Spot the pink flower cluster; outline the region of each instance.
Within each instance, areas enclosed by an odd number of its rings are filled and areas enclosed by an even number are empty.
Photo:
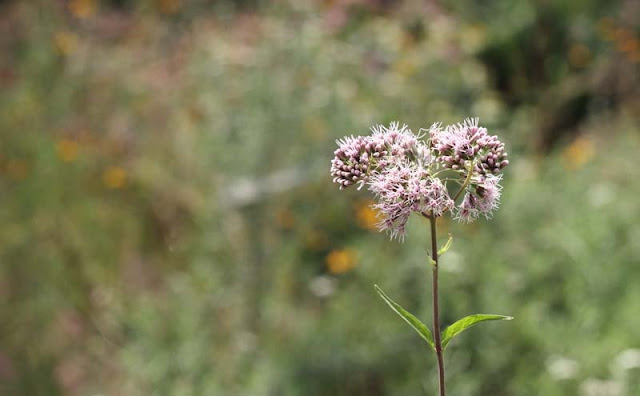
[[[368,136],[346,137],[336,141],[339,147],[334,153],[334,158],[331,164],[331,174],[335,183],[340,184],[340,190],[354,184],[359,184],[358,190],[364,185],[372,171],[384,168],[391,161],[397,161],[409,156],[414,157],[425,154],[418,150],[419,144],[418,138],[404,125],[399,128],[399,124],[395,122],[390,124],[389,128],[379,125],[372,127],[372,134]]]
[[[466,190],[463,198],[454,217],[461,222],[471,222],[483,214],[487,219],[491,218],[494,209],[498,207],[502,188],[499,183],[503,175],[489,175],[481,176],[475,183],[470,183]]]
[[[346,137],[337,141],[338,146],[331,164],[331,173],[333,180],[342,189],[357,183],[361,189],[366,183],[378,201],[373,206],[378,212],[381,219],[378,225],[380,229],[389,231],[392,237],[404,238],[406,225],[411,213],[417,213],[429,217],[438,217],[449,211],[459,221],[470,222],[482,215],[488,218],[498,206],[501,192],[501,171],[508,163],[503,143],[495,136],[488,135],[486,128],[478,126],[478,119],[468,119],[463,123],[441,128],[439,124],[434,124],[429,131],[429,140],[425,142],[405,125],[400,128],[398,123],[391,123],[389,127],[379,125],[372,127],[372,134],[368,136]],[[455,200],[462,196],[461,201],[457,206]]]
[[[496,136],[488,135],[487,129],[478,125],[478,118],[466,120],[462,123],[447,126],[443,131],[439,124],[435,124],[431,127],[429,132],[432,146],[437,153],[438,159],[447,167],[453,170],[465,170],[466,161],[478,159],[475,163],[475,171],[482,174],[498,174],[504,167],[508,165],[507,154],[504,150],[504,143],[500,142]]]
[[[373,206],[383,218],[378,227],[382,230],[389,230],[392,237],[403,237],[405,233],[405,227],[411,212],[428,214],[435,216],[440,216],[446,211],[454,208],[454,202],[449,196],[446,188],[439,179],[431,177],[427,168],[418,163],[404,160],[389,164],[371,176],[369,184],[369,188],[379,201]]]

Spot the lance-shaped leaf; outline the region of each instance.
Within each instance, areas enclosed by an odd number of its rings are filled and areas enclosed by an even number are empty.
[[[488,314],[475,314],[463,318],[454,323],[445,329],[442,335],[442,345],[443,349],[446,348],[447,344],[457,335],[469,328],[479,323],[484,321],[495,320],[512,320],[514,317],[500,315]]]
[[[431,347],[435,352],[435,348],[431,331],[422,322],[409,312],[404,309],[398,304],[391,299],[376,285],[373,286],[377,292],[387,304],[413,328]]]

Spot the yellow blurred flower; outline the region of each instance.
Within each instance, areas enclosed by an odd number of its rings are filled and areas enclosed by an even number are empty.
[[[295,219],[291,211],[287,208],[283,208],[277,211],[275,215],[275,221],[278,226],[283,229],[292,229],[295,224]]]
[[[117,166],[109,166],[103,173],[103,182],[106,187],[112,189],[118,189],[122,188],[126,185],[127,181],[127,175],[126,170],[122,168]]]
[[[595,147],[593,142],[589,137],[581,136],[574,140],[564,151],[563,155],[566,168],[570,170],[576,170],[585,165],[588,161],[592,159],[595,153]]]
[[[374,203],[371,201],[364,201],[357,205],[355,212],[357,224],[364,229],[375,230],[377,229],[378,218],[377,215],[377,211],[370,206]]]
[[[304,119],[304,129],[307,135],[311,137],[314,141],[321,141],[325,139],[327,134],[327,128],[326,124],[323,119],[317,116],[312,116]]]
[[[304,243],[305,247],[311,250],[318,251],[325,249],[329,244],[329,239],[327,235],[323,232],[318,230],[312,230],[309,232],[304,234]]]
[[[161,12],[165,14],[174,14],[179,11],[179,10],[182,5],[182,0],[155,0],[156,5]]]
[[[56,145],[56,149],[58,157],[64,162],[71,162],[75,160],[77,156],[78,152],[79,146],[77,142],[69,139],[63,139],[58,141]]]
[[[588,47],[582,44],[573,44],[569,50],[568,57],[570,64],[575,67],[582,67],[586,66],[589,62],[591,58],[591,52]]]
[[[331,274],[339,274],[344,273],[354,268],[357,264],[357,256],[355,252],[349,249],[341,249],[339,250],[334,250],[329,253],[326,258],[326,262],[327,268]]]
[[[53,41],[55,47],[58,52],[62,55],[67,55],[71,54],[77,50],[78,44],[78,37],[74,33],[68,32],[58,32],[54,34]]]
[[[392,66],[394,71],[401,76],[406,77],[411,77],[417,72],[418,68],[415,62],[411,59],[407,57],[403,57],[396,61]]]
[[[477,51],[482,48],[483,48],[486,43],[487,39],[487,30],[485,25],[479,24],[475,24],[462,27],[460,34],[460,43],[464,50],[469,53]]]
[[[96,0],[70,0],[68,4],[68,8],[70,12],[74,17],[82,19],[89,17],[95,13],[96,9]]]
[[[597,29],[600,35],[606,40],[612,40],[614,36],[614,32],[615,22],[613,18],[609,17],[603,17],[598,21],[597,25]]]

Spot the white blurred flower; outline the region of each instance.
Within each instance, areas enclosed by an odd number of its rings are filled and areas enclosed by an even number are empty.
[[[595,208],[600,208],[614,201],[616,196],[615,186],[607,183],[601,183],[592,185],[587,193],[588,198],[591,205]]]
[[[635,348],[631,348],[623,351],[615,358],[614,364],[616,369],[625,370],[629,370],[637,368],[640,368],[640,349]]]
[[[575,377],[578,371],[579,367],[578,363],[574,360],[565,357],[559,356],[551,356],[547,361],[547,370],[552,377],[556,380],[563,380],[570,379]]]
[[[593,378],[589,378],[582,383],[580,387],[580,396],[623,396],[623,386],[619,382],[610,380],[601,380]]]
[[[327,276],[317,276],[310,281],[309,287],[310,291],[316,296],[321,298],[325,298],[331,296],[335,291],[335,281],[331,278]]]
[[[449,250],[442,260],[445,264],[440,268],[444,271],[452,273],[461,273],[464,269],[464,257],[459,253],[453,250]]]
[[[256,348],[257,344],[257,335],[249,331],[241,331],[236,333],[234,341],[235,343],[235,348],[239,351],[237,352],[246,353],[252,351]]]

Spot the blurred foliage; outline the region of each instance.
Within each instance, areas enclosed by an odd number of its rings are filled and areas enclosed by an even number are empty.
[[[374,395],[429,394],[434,387],[436,363],[415,334],[374,294],[374,282],[409,310],[429,318],[426,224],[413,218],[406,243],[399,244],[374,231],[375,215],[359,194],[338,194],[327,173],[335,139],[396,118],[417,128],[474,116],[508,143],[513,164],[507,170],[502,208],[492,221],[463,226],[442,220],[440,234],[454,233],[454,245],[443,259],[443,323],[448,324],[467,314],[487,311],[515,316],[514,322],[477,328],[450,344],[447,365],[448,387],[453,395],[636,395],[640,387],[640,288],[640,242],[640,183],[633,159],[639,150],[639,6],[635,1],[414,1],[348,0],[305,2],[146,0],[0,2],[0,393],[32,395],[84,394]]]

